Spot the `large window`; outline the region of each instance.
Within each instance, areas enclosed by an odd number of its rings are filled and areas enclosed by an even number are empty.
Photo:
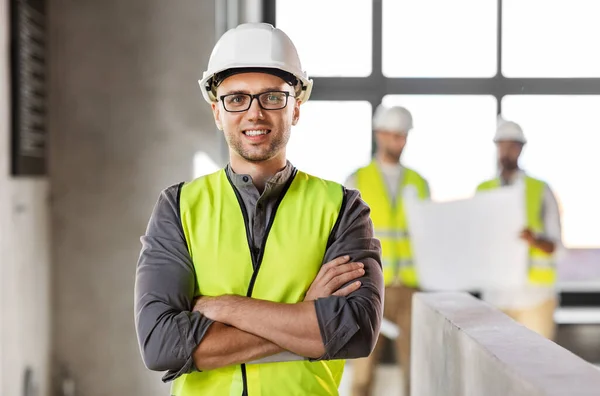
[[[496,52],[497,16],[497,6],[495,1],[487,0],[383,0],[382,36],[383,74],[390,77],[493,77],[497,70]]]
[[[277,26],[283,28],[296,45],[302,60],[304,69],[308,71],[310,76],[342,76],[346,77],[355,76],[368,76],[372,69],[371,59],[372,43],[372,2],[363,0],[353,1],[350,7],[348,0],[304,0],[300,2],[292,1],[278,1],[276,9]]]
[[[593,0],[503,0],[503,73],[508,77],[600,77],[600,25],[598,21],[600,14],[600,2]]]
[[[310,101],[301,106],[301,112],[299,124],[292,128],[292,133],[287,150],[289,160],[300,169],[308,173],[327,179],[343,183],[350,174],[360,167],[369,163],[371,155],[371,104],[365,101],[361,102],[345,101],[341,102],[323,101]]]
[[[267,4],[275,7],[275,25],[285,30],[297,43],[307,71],[315,83],[310,103],[305,104],[301,122],[311,131],[304,132],[301,125],[295,129],[293,139],[308,139],[296,147],[306,147],[313,142],[310,134],[324,130],[319,126],[334,125],[340,126],[319,139],[335,139],[336,145],[321,152],[322,141],[312,147],[309,155],[291,151],[296,162],[338,181],[366,160],[366,150],[371,149],[368,117],[354,106],[368,101],[371,111],[382,102],[405,105],[414,115],[415,127],[409,138],[403,161],[423,174],[429,180],[434,200],[447,200],[465,197],[471,194],[479,182],[496,174],[495,148],[492,142],[497,112],[521,124],[530,140],[522,157],[522,165],[529,172],[548,181],[559,199],[563,213],[564,242],[569,247],[600,247],[600,209],[594,203],[600,200],[600,190],[594,189],[594,170],[600,169],[600,161],[593,155],[599,144],[600,124],[594,119],[600,100],[600,26],[597,22],[600,2],[589,0],[360,0],[349,3],[340,1],[302,1],[302,9],[308,11],[308,22],[299,23],[297,2],[278,0]],[[323,156],[340,157],[338,136],[345,127],[363,146],[357,159],[348,157],[333,161]]]

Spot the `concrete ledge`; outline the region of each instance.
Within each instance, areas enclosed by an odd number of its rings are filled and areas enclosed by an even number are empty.
[[[524,327],[493,307],[465,293],[416,293],[413,301],[411,380],[411,396],[519,396],[524,395],[565,396],[600,395],[600,370],[563,348]]]

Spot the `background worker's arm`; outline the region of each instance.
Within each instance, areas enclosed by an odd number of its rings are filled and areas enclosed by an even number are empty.
[[[524,240],[531,246],[539,249],[546,253],[550,254],[554,253],[556,246],[555,242],[546,238],[546,237],[541,235],[537,235],[530,229],[526,228],[521,232],[520,237]]]
[[[373,238],[373,230],[368,207],[360,198],[357,191],[349,190],[346,193],[346,206],[342,210],[339,226],[333,233],[332,242],[326,252],[325,260],[329,261],[337,257],[347,254],[353,262],[361,262],[364,266],[365,273],[357,279],[361,284],[359,288],[346,296],[334,294],[326,297],[318,298],[313,303],[307,301],[296,304],[281,304],[235,296],[224,296],[213,298],[201,298],[196,307],[206,315],[267,339],[295,353],[312,358],[327,359],[357,358],[367,356],[372,350],[378,337],[382,314],[383,292],[383,280],[380,257],[381,248],[378,240]]]
[[[267,356],[278,353],[281,349],[265,339],[246,333],[241,330],[218,324],[213,325],[213,321],[197,312],[191,312],[196,285],[195,271],[187,246],[179,218],[178,201],[178,186],[172,186],[162,192],[152,214],[145,235],[141,238],[142,248],[138,262],[135,283],[135,322],[139,345],[145,365],[151,370],[167,371],[163,381],[172,380],[183,374],[192,372],[196,369],[206,369]],[[206,338],[211,338],[211,342],[202,343]]]
[[[544,225],[544,233],[536,235],[530,230],[526,229],[521,234],[521,238],[525,240],[531,245],[549,254],[551,254],[562,248],[561,233],[561,224],[559,208],[557,201],[552,191],[548,185],[545,188],[542,207],[542,221]]]

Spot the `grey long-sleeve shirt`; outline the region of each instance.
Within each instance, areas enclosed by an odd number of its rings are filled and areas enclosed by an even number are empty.
[[[141,237],[142,247],[137,267],[135,289],[135,321],[138,339],[144,362],[149,369],[167,372],[162,380],[170,381],[183,374],[195,371],[192,354],[203,338],[213,321],[196,312],[191,312],[193,299],[197,294],[197,285],[194,265],[189,254],[179,214],[179,198],[181,184],[172,186],[162,191],[150,219],[145,235]],[[352,260],[362,262],[365,267],[365,275],[359,279],[362,283],[360,288],[346,297],[332,296],[316,300],[315,305],[318,322],[326,353],[319,359],[347,359],[367,356],[372,350],[378,337],[382,314],[383,286],[379,241],[373,237],[373,230],[369,208],[356,190],[344,190],[345,198],[337,228],[333,232],[322,263],[344,255],[350,255]],[[287,180],[295,174],[295,168],[288,162],[287,166],[267,181],[264,191],[261,195],[253,184],[250,175],[235,174],[228,165],[226,171],[242,198],[248,214],[252,242],[255,247],[260,246],[265,235],[267,222]]]

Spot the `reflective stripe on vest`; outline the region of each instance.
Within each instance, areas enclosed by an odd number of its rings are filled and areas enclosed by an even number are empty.
[[[385,284],[402,283],[411,287],[418,287],[418,279],[416,270],[414,266],[409,234],[402,199],[402,190],[407,186],[414,186],[420,199],[428,198],[428,189],[425,180],[416,172],[408,168],[404,168],[404,176],[400,183],[396,201],[392,203],[382,174],[376,162],[372,161],[369,165],[358,170],[356,174],[357,188],[360,192],[363,199],[370,207],[375,237],[380,240],[382,248],[382,259],[384,279]]]
[[[247,213],[239,195],[223,170],[198,179],[182,187],[180,198],[181,221],[195,269],[199,294],[209,296],[232,294],[285,303],[300,302],[320,269],[330,235],[337,221],[343,202],[343,190],[339,184],[322,180],[300,172],[290,179],[268,223],[265,240],[258,251],[250,248]],[[176,396],[230,396],[271,396],[287,394],[337,395],[344,366],[344,360],[311,362],[304,361],[258,364],[245,364],[183,375],[174,381],[171,393]]]
[[[542,214],[542,208],[544,193],[546,186],[544,182],[525,175],[525,190],[526,206],[527,226],[535,233],[542,233],[544,229]],[[534,247],[529,247],[529,262],[528,279],[531,284],[550,286],[556,282],[556,272],[554,256]],[[500,187],[500,179],[496,178],[483,183],[476,189],[479,191],[488,190]]]

